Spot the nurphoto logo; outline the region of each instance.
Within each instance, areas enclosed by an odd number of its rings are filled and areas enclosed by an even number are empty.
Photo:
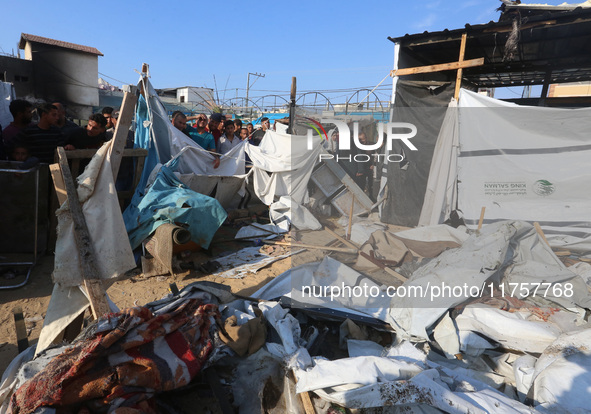
[[[385,123],[381,122],[377,123],[377,142],[373,143],[367,143],[361,142],[359,135],[359,122],[353,122],[353,134],[351,134],[349,125],[343,121],[334,119],[330,119],[323,122],[326,124],[331,124],[335,125],[338,138],[336,145],[338,150],[335,154],[327,153],[322,153],[319,157],[320,161],[327,159],[343,160],[361,162],[370,162],[372,157],[376,161],[381,162],[385,158],[390,162],[400,162],[404,160],[403,154],[390,153],[393,149],[393,141],[399,141],[405,145],[409,150],[414,151],[418,150],[410,140],[417,135],[417,128],[414,124],[403,122],[391,122]],[[319,122],[306,118],[315,124],[308,124],[312,129],[307,129],[307,146],[309,150],[313,150],[313,129],[324,140],[328,141],[329,138],[324,127]],[[353,137],[353,145],[361,152],[355,155],[347,154],[339,154],[339,151],[350,151],[352,147],[351,136]],[[386,153],[372,152],[378,150],[384,146],[384,142],[386,146]]]

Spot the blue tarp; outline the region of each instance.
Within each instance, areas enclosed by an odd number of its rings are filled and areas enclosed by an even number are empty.
[[[204,248],[208,247],[214,235],[226,218],[227,214],[218,201],[213,198],[194,192],[176,178],[171,168],[163,166],[159,172],[155,181],[136,207],[132,205],[125,211],[136,220],[126,220],[126,227],[133,250],[158,227],[163,224],[170,223],[182,223],[185,228],[190,231],[193,241]]]
[[[133,250],[159,226],[166,223],[175,223],[183,225],[191,232],[192,240],[204,248],[208,247],[214,235],[226,218],[227,214],[218,201],[210,197],[194,192],[178,180],[173,172],[175,166],[164,167],[160,170],[154,183],[144,195],[149,176],[158,163],[166,164],[171,158],[171,139],[169,133],[169,120],[161,103],[155,93],[149,94],[149,106],[143,96],[139,97],[136,115],[135,147],[149,149],[141,178],[131,202],[123,214],[124,221]],[[152,89],[147,81],[146,89],[152,93]]]

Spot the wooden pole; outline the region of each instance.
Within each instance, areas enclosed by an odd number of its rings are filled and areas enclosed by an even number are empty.
[[[112,141],[113,140],[110,150],[110,159],[114,181],[116,181],[124,149],[126,144],[127,138],[134,114],[137,101],[137,96],[134,94],[126,92],[124,96],[122,105]]]
[[[485,211],[486,207],[483,206],[481,210],[481,214],[479,220],[478,226],[478,230],[480,230],[482,228],[484,216],[485,215]]]
[[[354,207],[355,199],[355,195],[351,192],[352,199],[349,216],[348,227],[347,236],[347,240],[350,240],[351,238],[352,226],[352,222]]]
[[[297,82],[296,77],[292,77],[291,91],[290,96],[290,103],[289,122],[289,126],[287,132],[289,134],[293,134],[295,133],[294,129],[296,113],[295,115],[296,99]]]
[[[481,66],[484,64],[484,58],[476,58],[478,59],[465,60],[458,62],[454,62],[432,65],[408,68],[393,70],[389,73],[392,77],[397,76],[402,76],[416,74],[437,72],[451,70],[456,70],[466,68]]]
[[[538,222],[534,222],[533,224],[537,232],[544,242],[549,246],[551,246],[550,245],[539,223]]]
[[[311,249],[331,251],[346,253],[353,254],[357,254],[359,250],[355,249],[343,248],[326,246],[314,245],[300,243],[280,242],[273,241],[267,240],[262,240],[263,243],[268,244],[284,246],[293,247],[297,247]]]
[[[337,238],[340,242],[349,247],[355,249],[359,249],[359,247],[352,242],[348,240],[347,240],[329,228],[325,226],[325,230],[330,234]]]
[[[63,147],[58,147],[57,150],[59,159],[59,163],[66,190],[69,209],[74,225],[74,234],[80,260],[81,272],[94,317],[98,319],[102,315],[110,312],[105,292],[100,279],[96,257],[81,205],[78,196],[74,180],[69,169],[65,151]]]
[[[460,92],[463,69],[461,66],[457,71],[456,83],[454,97],[457,101],[459,97],[459,92]],[[467,34],[465,32],[462,36],[461,40],[460,53],[458,62],[461,64],[463,62],[464,58],[465,51],[467,38]]]

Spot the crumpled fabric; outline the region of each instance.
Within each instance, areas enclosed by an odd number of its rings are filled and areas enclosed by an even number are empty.
[[[213,198],[195,192],[179,181],[170,168],[163,166],[160,170],[153,184],[135,208],[132,204],[124,213],[126,227],[133,250],[161,225],[167,223],[182,223],[191,234],[191,240],[207,249],[214,235],[228,215],[218,201]]]
[[[256,352],[265,344],[267,335],[266,322],[261,313],[258,309],[254,311],[258,314],[258,317],[248,320],[246,323],[239,325],[235,314],[226,319],[224,327],[224,331],[220,333],[220,339],[240,356],[252,355]]]
[[[99,320],[90,334],[51,360],[47,366],[19,388],[12,397],[8,413],[29,414],[41,407],[72,409],[84,405],[92,411],[107,407],[110,413],[156,412],[150,399],[154,394],[178,388],[188,384],[200,371],[214,347],[209,331],[213,320],[220,318],[216,304],[204,304],[200,300],[190,299],[168,312],[156,316],[146,307],[130,308],[119,313],[107,315]]]

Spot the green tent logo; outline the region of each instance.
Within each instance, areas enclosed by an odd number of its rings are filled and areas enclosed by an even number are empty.
[[[554,193],[555,189],[555,185],[550,182],[546,180],[537,180],[533,185],[533,190],[537,195],[544,196],[548,196]]]

